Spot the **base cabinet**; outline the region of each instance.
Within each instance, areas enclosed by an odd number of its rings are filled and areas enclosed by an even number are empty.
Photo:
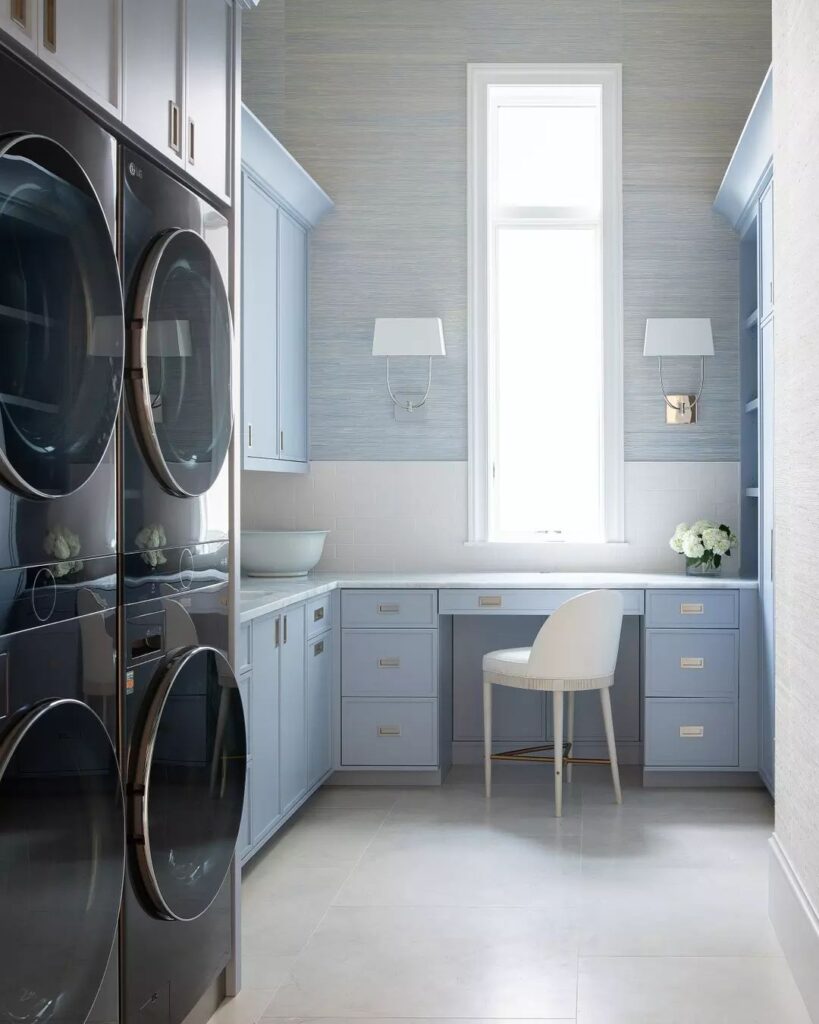
[[[254,623],[252,670],[250,674],[251,688],[251,713],[248,730],[250,741],[251,762],[250,783],[250,844],[260,841],[269,832],[281,815],[279,752],[280,648],[277,638],[281,629],[279,616],[267,616]]]
[[[307,742],[308,788],[312,788],[327,775],[332,766],[333,670],[331,636],[326,633],[310,642],[307,647]]]
[[[282,616],[282,637],[280,666],[281,676],[278,724],[281,808],[283,814],[288,814],[307,792],[307,724],[306,711],[304,606],[294,609],[288,609]]]

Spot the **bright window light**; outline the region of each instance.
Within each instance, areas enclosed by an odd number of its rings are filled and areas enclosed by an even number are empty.
[[[495,541],[608,541],[622,539],[622,449],[620,133],[619,67],[471,65],[470,70],[470,340],[472,347],[470,473],[471,477],[471,539]]]

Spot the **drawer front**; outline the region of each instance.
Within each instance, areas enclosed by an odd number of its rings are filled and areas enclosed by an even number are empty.
[[[545,590],[536,589],[504,589],[494,590],[472,589],[446,589],[439,592],[439,614],[550,614],[571,598],[587,593],[589,589],[557,589]],[[642,615],[644,610],[644,590],[619,590],[624,602],[624,614]]]
[[[342,637],[342,696],[424,697],[434,697],[437,693],[437,630],[344,630]]]
[[[387,767],[438,766],[437,719],[437,700],[423,700],[344,698],[342,702],[342,764],[348,766],[382,766]]]
[[[737,705],[736,701],[655,698],[646,699],[646,721],[645,762],[647,766],[712,767],[736,766],[738,762],[738,742]]]
[[[237,659],[237,675],[247,671],[251,668],[252,660],[252,627],[251,623],[240,624],[239,633]]]
[[[379,591],[345,590],[342,594],[342,627],[437,627],[437,592],[433,590],[389,590]]]
[[[332,594],[328,594],[307,603],[306,609],[307,621],[307,638],[310,639],[327,630],[332,628]]]
[[[739,667],[739,632],[735,630],[646,630],[646,666],[645,689],[647,697],[725,697],[733,699],[737,696]]]
[[[693,590],[648,591],[646,598],[646,626],[664,628],[738,628],[739,618],[739,593],[735,590]]]

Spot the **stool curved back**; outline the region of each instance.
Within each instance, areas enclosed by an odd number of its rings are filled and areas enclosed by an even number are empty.
[[[582,594],[568,600],[549,617],[538,632],[530,653],[527,675],[532,678],[562,680],[590,680],[613,676],[618,654],[623,614],[623,599],[616,591],[597,590]]]

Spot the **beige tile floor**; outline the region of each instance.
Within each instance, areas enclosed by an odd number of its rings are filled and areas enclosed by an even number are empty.
[[[381,1024],[433,1024],[519,1021],[588,1024],[810,1024],[767,917],[767,842],[773,819],[770,799],[762,791],[642,790],[637,776],[628,776],[623,807],[613,806],[607,776],[593,768],[567,788],[563,820],[553,819],[550,780],[544,769],[500,765],[493,800],[486,805],[478,769],[456,768],[441,789],[324,788],[246,870],[243,887],[243,992],[220,1009],[212,1024],[282,1024],[282,1019],[338,1024],[363,1018]]]

